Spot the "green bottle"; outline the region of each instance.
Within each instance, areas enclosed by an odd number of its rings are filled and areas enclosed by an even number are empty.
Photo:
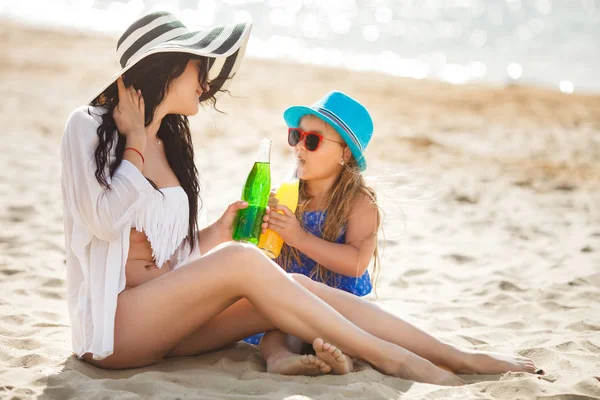
[[[248,203],[248,208],[238,210],[234,227],[233,240],[253,243],[258,244],[259,239],[261,232],[261,227],[270,195],[271,186],[270,167],[270,158],[271,140],[263,138],[259,152],[252,169],[247,178],[242,194],[242,200]]]

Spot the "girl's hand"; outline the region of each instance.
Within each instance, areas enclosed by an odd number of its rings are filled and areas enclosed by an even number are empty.
[[[247,202],[239,200],[229,205],[221,217],[214,224],[218,229],[217,235],[221,238],[220,242],[227,242],[232,240],[233,233],[234,227],[234,223],[236,216],[238,210],[246,208],[249,204]]]
[[[282,205],[278,205],[269,211],[266,216],[267,227],[279,234],[283,241],[291,247],[296,247],[303,240],[307,233],[302,227],[296,216],[288,207]]]
[[[141,91],[136,91],[132,84],[128,89],[124,85],[122,77],[119,77],[117,81],[119,101],[113,111],[113,115],[118,131],[129,139],[136,138],[145,138],[145,106]]]

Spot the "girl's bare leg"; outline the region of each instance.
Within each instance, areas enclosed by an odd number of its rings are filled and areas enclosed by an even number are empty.
[[[301,350],[304,342],[296,337],[289,335],[279,330],[273,330],[265,334],[260,341],[260,350],[267,366],[267,372],[286,375],[302,375],[315,376],[323,373],[327,373],[331,372],[331,367],[327,363],[316,356],[311,354],[301,354]]]
[[[459,378],[424,359],[398,346],[375,337],[353,324],[316,296],[309,292],[253,246],[232,244],[209,254],[196,261],[167,274],[121,293],[118,298],[114,339],[114,354],[103,360],[92,360],[88,353],[84,358],[96,365],[107,368],[127,368],[145,366],[156,362],[196,330],[243,297],[247,298],[256,310],[280,329],[293,334],[310,343],[320,337],[325,341],[334,343],[344,351],[372,364],[387,374],[419,381],[442,384],[461,384]]]
[[[495,374],[509,371],[534,373],[539,371],[530,359],[516,355],[494,353],[463,349],[444,342],[434,337],[383,309],[373,303],[364,301],[351,294],[314,281],[302,275],[295,275],[294,278],[322,299],[355,324],[375,336],[386,341],[396,344],[438,365],[446,368],[456,373],[469,374]]]

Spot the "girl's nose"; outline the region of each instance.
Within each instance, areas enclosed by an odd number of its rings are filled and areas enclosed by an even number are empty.
[[[301,137],[299,141],[296,145],[297,150],[306,150],[305,143],[306,145],[306,137]]]

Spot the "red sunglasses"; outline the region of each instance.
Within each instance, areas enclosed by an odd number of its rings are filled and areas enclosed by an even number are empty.
[[[289,145],[293,147],[297,145],[305,137],[305,147],[307,150],[312,152],[317,150],[320,144],[323,140],[345,145],[345,143],[332,140],[324,138],[322,135],[316,132],[305,132],[298,128],[288,128],[288,141]]]

